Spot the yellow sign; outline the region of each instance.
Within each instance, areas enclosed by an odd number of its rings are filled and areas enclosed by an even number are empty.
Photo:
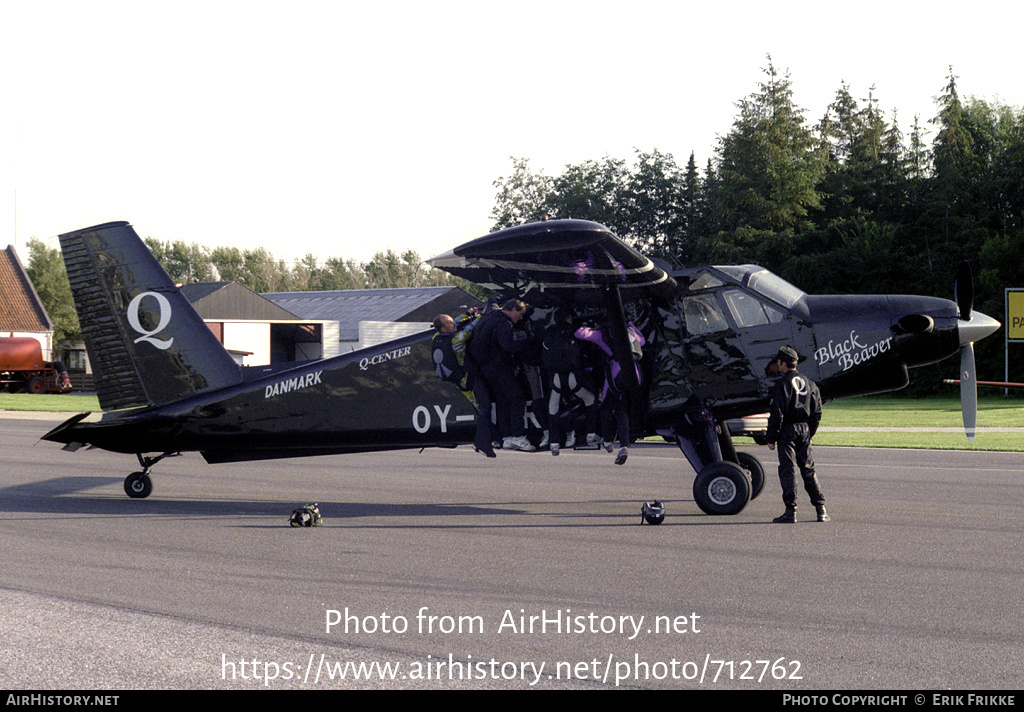
[[[1024,340],[1024,291],[1016,290],[1006,290],[1007,327],[1007,338],[1010,340]]]

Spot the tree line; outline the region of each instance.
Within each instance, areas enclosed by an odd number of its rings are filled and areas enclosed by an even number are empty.
[[[407,250],[399,254],[390,249],[377,252],[367,263],[332,256],[323,261],[312,253],[293,263],[274,257],[266,248],[208,247],[179,240],[163,241],[150,237],[143,241],[177,284],[204,282],[235,281],[258,293],[441,286],[459,286],[477,294],[481,291],[475,285],[425,265],[415,250]],[[51,248],[36,237],[28,241],[29,258],[26,270],[54,324],[54,345],[66,345],[83,340],[61,254],[57,248]]]
[[[446,273],[423,264],[418,252],[408,249],[399,254],[390,249],[377,252],[367,263],[333,256],[323,259],[310,252],[301,259],[291,263],[275,257],[264,247],[241,249],[234,247],[209,248],[198,244],[145,238],[145,243],[176,283],[235,281],[259,293],[438,286],[453,284],[455,279]]]
[[[637,150],[632,161],[607,156],[564,167],[558,176],[532,170],[528,158],[513,158],[511,173],[494,181],[493,229],[500,229],[550,216],[590,219],[603,224],[645,253],[682,264],[758,263],[812,293],[917,293],[951,298],[958,263],[967,258],[974,268],[978,309],[1000,319],[1004,287],[1024,285],[1024,110],[998,102],[962,96],[952,67],[936,99],[936,116],[901,127],[895,111],[886,113],[872,91],[858,100],[844,83],[816,121],[795,102],[791,77],[775,68],[770,58],[755,92],[737,102],[736,118],[701,166],[693,152],[682,166],[668,152]],[[310,254],[292,264],[276,258],[265,249],[214,248],[147,238],[146,243],[177,282],[235,280],[258,292],[465,284],[423,266],[415,251],[377,253],[369,263]],[[979,343],[979,372],[989,379],[1002,378],[1002,353],[998,338]],[[45,284],[55,281],[46,273],[61,261],[37,241],[30,243],[29,273]],[[50,316],[69,312],[57,301]]]
[[[737,103],[738,112],[729,131],[719,137],[712,155],[701,168],[694,153],[680,166],[669,153],[637,151],[632,163],[609,157],[568,166],[555,177],[531,170],[528,159],[514,158],[510,174],[496,181],[495,227],[507,227],[547,215],[588,219],[604,224],[646,254],[685,264],[758,263],[811,293],[914,293],[952,298],[958,263],[969,259],[975,276],[976,308],[1002,321],[1004,287],[1024,286],[1024,110],[974,97],[963,99],[952,67],[936,100],[936,114],[923,125],[919,116],[904,130],[893,111],[888,116],[872,92],[858,101],[844,83],[816,122],[794,102],[791,76],[776,70],[770,60],[756,91]],[[978,345],[979,377],[1002,381],[1003,359],[1001,339],[991,337]],[[1011,349],[1011,381],[1016,359]]]

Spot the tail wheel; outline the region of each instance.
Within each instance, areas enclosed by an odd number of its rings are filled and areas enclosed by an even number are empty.
[[[751,484],[746,472],[736,464],[728,461],[718,461],[710,464],[703,468],[694,480],[693,491],[695,501],[703,512],[713,515],[729,515],[738,514],[750,500]]]
[[[751,489],[750,500],[754,500],[761,492],[765,483],[765,474],[763,466],[759,459],[753,455],[745,452],[737,452],[737,456],[740,466],[747,474],[751,482]]]
[[[152,491],[152,485],[151,478],[145,472],[135,472],[128,476],[124,482],[124,489],[127,495],[131,498],[144,498],[149,496]]]

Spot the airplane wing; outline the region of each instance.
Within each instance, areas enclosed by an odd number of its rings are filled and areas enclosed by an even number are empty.
[[[430,265],[493,290],[516,294],[533,303],[548,301],[560,302],[599,301],[602,288],[617,285],[624,299],[640,296],[650,296],[676,288],[673,278],[649,259],[622,241],[603,225],[583,220],[553,220],[522,225],[498,231],[466,243],[426,261]]]

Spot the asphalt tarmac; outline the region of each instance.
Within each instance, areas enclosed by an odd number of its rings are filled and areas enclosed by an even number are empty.
[[[195,453],[165,460],[154,468],[152,497],[130,501],[121,489],[124,476],[139,468],[133,457],[92,450],[69,453],[37,439],[54,423],[0,418],[0,688],[7,689],[392,689],[663,688],[811,690],[1021,689],[1024,684],[1024,459],[1020,454],[817,448],[818,470],[833,522],[772,525],[782,508],[772,452],[751,446],[769,471],[764,492],[736,517],[711,517],[701,513],[692,498],[692,472],[676,448],[636,445],[624,467],[603,452],[503,453],[491,461],[465,447],[209,466]],[[286,523],[293,508],[318,501],[324,526],[297,530]],[[640,503],[656,497],[666,502],[668,515],[661,526],[639,525]],[[803,492],[798,516],[814,519]]]

